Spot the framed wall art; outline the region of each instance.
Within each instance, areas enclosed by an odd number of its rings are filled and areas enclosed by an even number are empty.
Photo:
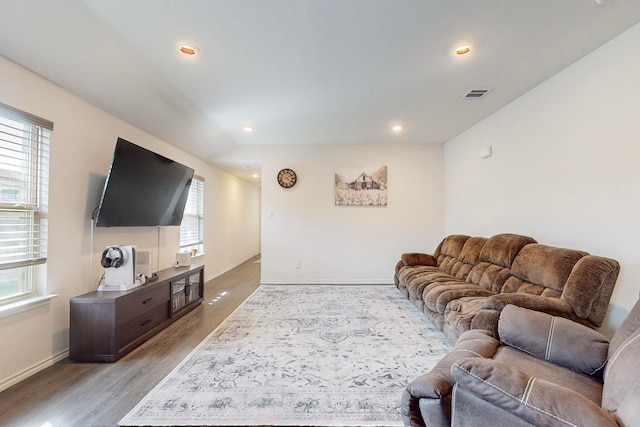
[[[387,206],[387,166],[379,166],[377,167],[344,167],[339,169],[335,174],[335,205],[344,206],[356,205],[357,206]]]

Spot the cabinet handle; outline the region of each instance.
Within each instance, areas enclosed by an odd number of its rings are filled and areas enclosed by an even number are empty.
[[[145,300],[141,303],[144,304],[145,304],[151,301],[152,301],[153,298],[149,298]]]
[[[151,322],[153,321],[150,319],[148,319],[144,321],[140,324],[140,327],[142,327],[146,325]]]

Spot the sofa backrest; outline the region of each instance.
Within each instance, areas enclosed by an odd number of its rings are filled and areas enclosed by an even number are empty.
[[[595,327],[601,326],[607,311],[609,302],[619,271],[619,264],[614,260],[607,258],[590,255],[586,252],[577,250],[554,247],[538,244],[530,244],[523,248],[514,261],[511,271],[511,275],[504,284],[501,293],[524,293],[543,296],[549,298],[560,298],[569,304],[578,318],[586,320]]]
[[[463,247],[465,243],[471,237],[466,235],[450,235],[443,240],[436,249],[433,256],[436,258],[438,267],[448,273],[451,274],[452,269],[458,260]]]
[[[505,233],[493,236],[486,241],[481,250],[478,264],[471,269],[466,279],[469,282],[495,292],[500,292],[505,281],[509,278],[512,265],[516,257],[525,246],[536,242],[533,238],[521,235]]]
[[[465,280],[472,269],[474,267],[480,262],[480,254],[483,247],[488,239],[481,237],[470,237],[465,243],[461,251],[457,260],[450,265],[450,271],[449,273],[461,280]]]
[[[608,362],[604,374],[604,381],[602,399],[602,408],[617,415],[620,421],[620,425],[633,426],[640,425],[640,411],[638,411],[638,402],[640,398],[640,371],[637,366],[637,361],[640,354],[640,299],[632,309],[629,315],[617,330],[609,345]]]
[[[566,282],[576,264],[580,259],[588,254],[582,251],[552,247],[540,244],[532,244],[522,249],[520,253],[515,260],[511,272],[511,277],[505,282],[502,292],[514,293],[518,292],[550,297],[560,298]]]

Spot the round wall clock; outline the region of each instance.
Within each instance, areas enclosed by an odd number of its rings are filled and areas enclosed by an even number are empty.
[[[280,170],[277,176],[277,180],[280,186],[284,188],[291,188],[296,184],[297,180],[297,176],[295,172],[291,169],[287,168]]]

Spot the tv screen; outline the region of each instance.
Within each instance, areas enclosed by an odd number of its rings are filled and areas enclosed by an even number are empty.
[[[120,138],[118,138],[99,206],[95,218],[95,225],[99,227],[126,226],[180,226],[194,171],[193,169]]]

